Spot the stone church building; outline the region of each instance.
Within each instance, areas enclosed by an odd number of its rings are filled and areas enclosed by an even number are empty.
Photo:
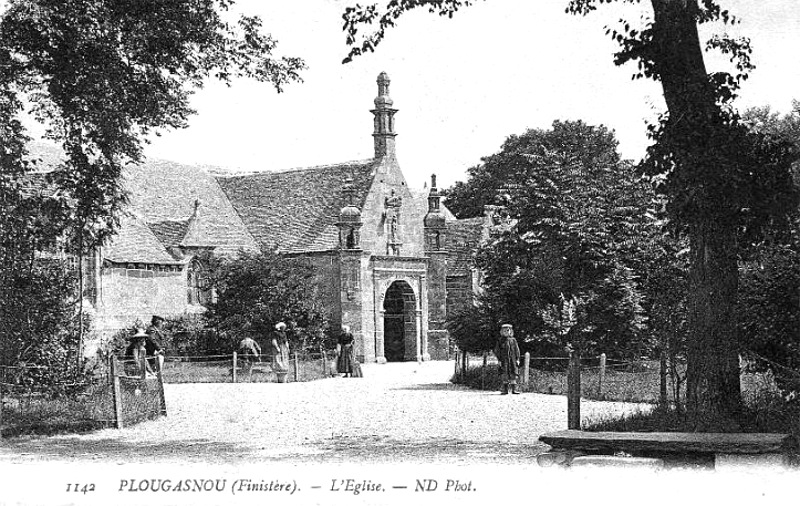
[[[378,93],[371,111],[374,118],[374,158],[280,172],[261,172],[244,175],[223,174],[206,168],[155,161],[126,169],[125,183],[130,195],[130,210],[114,240],[89,262],[88,298],[95,311],[96,327],[101,334],[129,327],[136,318],[147,320],[152,313],[170,316],[202,311],[211,296],[202,289],[203,266],[195,256],[205,250],[229,256],[243,250],[273,249],[285,255],[304,257],[318,267],[320,292],[332,326],[349,325],[355,337],[355,355],[363,362],[446,359],[450,348],[445,323],[447,312],[472,300],[475,272],[470,263],[470,256],[485,229],[482,219],[456,220],[444,206],[433,175],[430,187],[422,193],[410,190],[396,159],[395,109],[389,93],[390,78],[383,72],[377,78]]]

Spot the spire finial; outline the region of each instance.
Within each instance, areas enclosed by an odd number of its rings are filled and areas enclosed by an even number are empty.
[[[437,188],[436,178],[436,174],[432,174],[431,177],[431,188]]]
[[[355,190],[352,176],[348,175],[345,180],[343,187],[343,192],[345,196],[347,205],[351,206],[354,205],[354,196]]]
[[[374,100],[375,109],[371,111],[374,116],[374,136],[375,158],[380,158],[384,156],[389,156],[394,157],[395,152],[394,145],[394,138],[396,134],[394,130],[394,114],[398,111],[392,107],[393,102],[389,95],[389,88],[390,80],[388,76],[385,72],[381,72],[377,78],[378,90],[378,95]]]

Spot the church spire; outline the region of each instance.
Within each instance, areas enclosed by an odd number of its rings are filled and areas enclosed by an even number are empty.
[[[394,130],[394,115],[397,111],[397,109],[392,108],[393,102],[389,95],[390,78],[385,72],[381,72],[377,79],[378,89],[378,96],[374,99],[375,109],[371,110],[374,116],[374,146],[375,158],[380,158],[386,156],[395,157],[395,140],[396,134]]]

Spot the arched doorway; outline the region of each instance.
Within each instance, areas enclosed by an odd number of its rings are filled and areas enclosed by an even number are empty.
[[[394,361],[415,360],[417,355],[417,336],[416,299],[412,288],[407,282],[399,280],[392,283],[386,291],[383,307],[384,311],[384,356],[388,362]]]

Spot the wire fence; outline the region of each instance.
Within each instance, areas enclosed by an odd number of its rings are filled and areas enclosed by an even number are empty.
[[[663,370],[659,361],[647,360],[629,361],[606,359],[604,355],[593,357],[580,358],[580,396],[585,399],[646,403],[656,403],[664,401],[671,403],[679,402],[683,397],[682,384],[685,377],[685,364],[679,362],[672,371],[670,366]],[[569,357],[527,356],[522,362],[519,372],[519,386],[522,391],[558,395],[567,395],[569,388],[568,381]],[[456,369],[456,381],[483,389],[499,389],[501,385],[499,365],[493,354],[478,355],[462,352],[457,354]]]
[[[165,358],[163,373],[165,383],[275,383],[312,381],[329,377],[335,373],[335,366],[332,361],[333,357],[324,352],[303,352],[289,355],[289,359],[284,364],[271,357],[255,357],[234,353],[226,355],[183,356]]]
[[[290,354],[287,361],[279,362],[270,357],[258,358],[236,354],[162,357],[147,357],[138,362],[128,357],[110,355],[94,364],[91,374],[74,381],[49,382],[44,380],[48,367],[33,365],[0,366],[0,436],[81,432],[111,426],[124,427],[167,414],[163,383],[267,383],[304,382],[326,378],[336,374],[335,357],[323,350],[317,352],[302,352]]]
[[[673,405],[685,403],[686,362],[678,359],[673,363],[668,360],[625,360],[605,359],[601,356],[580,358],[580,394],[582,399],[645,403],[667,403]],[[800,371],[777,364],[750,352],[742,360],[740,376],[743,402],[748,405],[756,405],[765,396],[773,396],[780,393],[775,376],[765,365],[769,365],[771,369],[779,371],[784,381],[795,381],[800,388]],[[522,391],[559,395],[568,395],[568,380],[569,357],[547,357],[529,356],[520,369],[519,380]],[[501,387],[499,364],[492,352],[482,355],[460,352],[457,356],[455,376],[456,381],[477,388],[493,390]],[[753,367],[760,362],[761,367]]]
[[[37,375],[30,372],[45,372],[48,367],[38,366],[0,366],[0,436],[28,434],[46,434],[58,432],[78,432],[110,426],[115,423],[115,417],[112,385],[103,373],[78,380],[47,383],[40,383],[35,380]]]

